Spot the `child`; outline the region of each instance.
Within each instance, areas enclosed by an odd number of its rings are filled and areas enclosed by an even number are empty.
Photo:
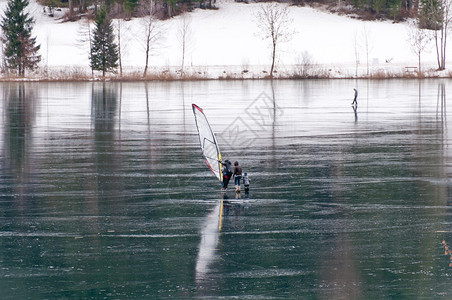
[[[245,193],[248,193],[249,192],[250,180],[247,174],[247,172],[245,172],[243,177],[243,181],[245,189]]]

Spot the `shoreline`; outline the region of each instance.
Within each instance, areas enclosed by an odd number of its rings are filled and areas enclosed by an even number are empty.
[[[433,68],[425,68],[419,73],[416,67],[399,66],[387,68],[373,67],[369,68],[361,66],[356,68],[322,65],[324,66],[283,66],[277,69],[272,77],[266,72],[267,66],[193,66],[184,68],[183,72],[177,67],[155,67],[143,77],[143,71],[138,68],[128,68],[121,74],[110,73],[104,77],[97,72],[92,73],[88,68],[72,67],[53,69],[40,69],[23,77],[19,77],[12,73],[0,75],[0,82],[101,82],[162,81],[197,81],[220,80],[316,80],[339,79],[356,80],[411,79],[445,79],[452,78],[452,70],[439,71]]]

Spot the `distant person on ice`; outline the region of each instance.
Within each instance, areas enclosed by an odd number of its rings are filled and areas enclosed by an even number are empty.
[[[242,176],[242,167],[240,166],[238,161],[236,161],[235,160],[234,165],[233,175],[235,179],[234,181],[236,190],[236,192],[240,192],[240,187],[241,181],[240,183]]]
[[[248,193],[249,191],[250,183],[250,179],[247,174],[247,172],[245,172],[243,177],[243,181],[245,189],[245,193]]]
[[[230,178],[231,179],[233,172],[232,163],[228,160],[223,161],[225,162],[220,162],[222,165],[223,166],[221,170],[222,174],[223,174],[222,189],[225,190],[227,189]]]
[[[352,103],[352,107],[353,105],[356,106],[357,106],[357,100],[358,92],[356,88],[354,88],[354,99]]]

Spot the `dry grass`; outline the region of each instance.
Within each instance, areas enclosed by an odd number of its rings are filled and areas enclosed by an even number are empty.
[[[390,71],[383,69],[376,70],[368,74],[361,74],[357,76],[322,67],[314,67],[305,72],[300,72],[296,68],[274,73],[273,78],[264,70],[258,72],[258,69],[251,71],[248,68],[235,71],[223,70],[220,75],[210,75],[207,67],[201,67],[197,70],[193,69],[183,72],[179,70],[170,70],[169,68],[159,69],[152,69],[145,77],[140,69],[132,69],[125,71],[122,75],[110,73],[103,77],[97,71],[93,74],[85,68],[72,67],[67,69],[49,70],[40,70],[26,74],[26,78],[19,77],[14,73],[2,73],[0,76],[0,81],[6,82],[9,81],[182,81],[213,80],[250,80],[271,79],[292,79],[296,80],[311,79],[349,79],[353,78],[366,79],[386,79],[401,78],[405,79],[434,78],[442,77],[445,78],[452,78],[452,71],[439,73],[434,70],[429,70],[422,72],[407,72],[403,69]]]

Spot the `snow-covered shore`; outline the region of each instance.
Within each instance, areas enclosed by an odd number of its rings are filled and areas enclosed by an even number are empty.
[[[290,42],[282,44],[278,52],[276,77],[292,77],[298,74],[309,75],[313,77],[338,78],[363,77],[369,75],[382,77],[403,76],[412,76],[410,67],[417,67],[417,57],[410,49],[408,38],[408,23],[393,23],[389,21],[361,21],[350,17],[333,14],[318,8],[290,6],[289,10],[293,28],[296,32]],[[188,14],[191,24],[190,46],[185,59],[185,73],[192,78],[262,78],[268,75],[270,60],[270,51],[266,42],[257,36],[256,14],[261,4],[250,4],[238,3],[231,0],[222,0],[217,2],[218,10],[204,10],[198,9]],[[87,20],[75,22],[62,22],[57,15],[50,18],[36,2],[32,0],[29,9],[35,20],[34,34],[41,45],[42,62],[38,77],[48,73],[52,78],[90,75],[88,53],[88,43],[83,41],[86,37]],[[169,20],[158,21],[162,33],[158,43],[153,50],[150,60],[151,73],[158,78],[164,74],[174,74],[170,78],[176,78],[181,62],[181,49],[177,34],[183,16],[178,16]],[[145,59],[143,43],[143,22],[138,18],[122,23],[122,46],[123,64],[126,74],[139,77],[143,70]],[[447,70],[440,73],[436,73],[436,54],[432,43],[431,51],[423,54],[422,63],[427,76],[451,76]],[[7,0],[0,0],[0,9],[4,10]],[[450,48],[447,57],[452,55]]]

